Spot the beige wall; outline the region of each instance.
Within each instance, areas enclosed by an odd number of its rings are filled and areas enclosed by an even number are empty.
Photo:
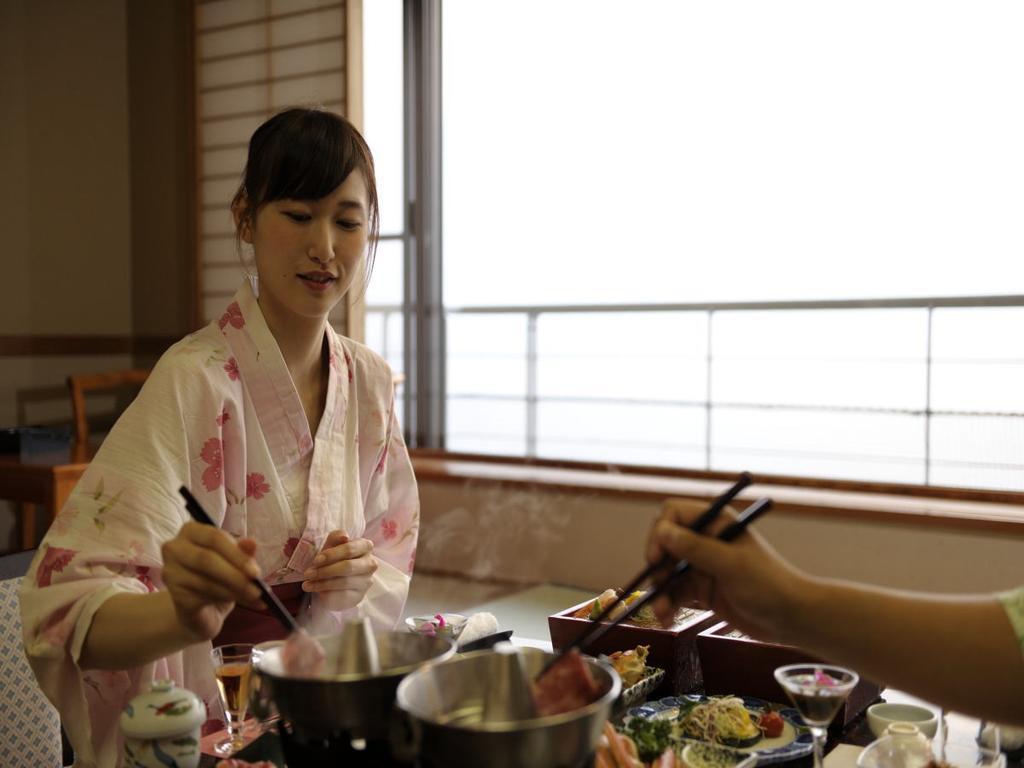
[[[178,0],[127,0],[128,59],[127,68],[130,139],[130,153],[132,316],[133,330],[136,335],[178,336],[192,330],[193,302],[193,198],[190,137],[192,133],[191,94],[191,3]]]
[[[495,578],[527,583],[552,582],[598,590],[625,583],[642,567],[643,546],[649,524],[658,512],[658,503],[515,489],[477,482],[462,485],[421,481],[422,525],[417,568],[463,573],[479,578]],[[771,514],[757,526],[786,557],[812,573],[902,588],[960,592],[990,591],[1024,583],[1024,537],[1001,534],[969,534],[948,529]]]
[[[191,162],[189,152],[190,3],[166,0],[3,0],[0,4],[0,99],[5,115],[0,122],[0,250],[4,270],[0,286],[0,336],[181,335],[191,329]],[[71,418],[64,380],[69,373],[121,369],[135,363],[129,355],[18,357],[0,354],[0,425],[60,422]],[[11,518],[0,502],[0,550],[8,539]]]

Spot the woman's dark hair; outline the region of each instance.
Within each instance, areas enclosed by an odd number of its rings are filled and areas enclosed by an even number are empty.
[[[368,196],[368,233],[367,278],[371,272],[379,234],[378,198],[372,154],[363,137],[350,122],[335,113],[313,108],[293,108],[281,112],[268,119],[255,131],[249,143],[247,162],[241,183],[232,200],[232,210],[241,209],[240,222],[252,224],[260,208],[268,202],[283,199],[311,201],[320,199],[331,193],[355,170],[361,171],[365,179]],[[240,227],[236,227],[236,240],[240,238]]]

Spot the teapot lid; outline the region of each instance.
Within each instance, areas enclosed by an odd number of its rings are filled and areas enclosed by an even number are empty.
[[[138,695],[123,709],[120,719],[121,729],[125,736],[136,738],[158,739],[188,733],[201,725],[206,720],[206,707],[193,692],[176,686],[172,680],[161,679],[151,682],[148,691]]]

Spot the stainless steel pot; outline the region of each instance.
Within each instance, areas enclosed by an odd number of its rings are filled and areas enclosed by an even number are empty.
[[[423,763],[451,768],[564,768],[580,765],[595,751],[602,729],[621,690],[621,679],[610,665],[590,658],[586,662],[603,692],[598,700],[580,709],[559,715],[518,720],[486,720],[485,702],[496,694],[489,687],[506,685],[504,676],[493,674],[495,651],[481,651],[460,656],[416,671],[407,676],[398,686],[397,705],[410,717],[415,748]],[[522,666],[532,679],[552,655],[536,649],[522,649]],[[507,693],[513,699],[516,692],[509,689]]]
[[[282,658],[283,644],[269,644],[259,647],[259,653],[255,654],[250,704],[256,717],[265,717],[275,709],[284,720],[307,736],[328,738],[343,734],[352,739],[379,740],[387,738],[398,684],[403,677],[425,664],[451,657],[455,651],[454,643],[447,639],[404,632],[374,632],[380,671],[331,674],[327,673],[314,678],[292,678],[285,673]],[[326,652],[325,670],[342,669],[342,635],[317,637]]]

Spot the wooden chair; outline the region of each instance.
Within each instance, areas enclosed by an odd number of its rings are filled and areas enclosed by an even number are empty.
[[[114,390],[140,386],[148,379],[149,369],[130,369],[126,370],[92,374],[69,375],[67,379],[67,383],[71,396],[75,449],[83,449],[87,446],[89,438],[89,426],[85,403],[85,392]],[[37,545],[36,518],[36,504],[24,502],[18,506],[18,523],[22,551],[33,548]],[[51,518],[61,510],[50,510]]]
[[[67,381],[71,396],[74,427],[74,440],[81,445],[88,443],[89,427],[85,407],[85,392],[116,390],[131,387],[140,387],[148,378],[150,371],[146,369],[130,369],[120,371],[92,374],[72,375],[68,377]]]

